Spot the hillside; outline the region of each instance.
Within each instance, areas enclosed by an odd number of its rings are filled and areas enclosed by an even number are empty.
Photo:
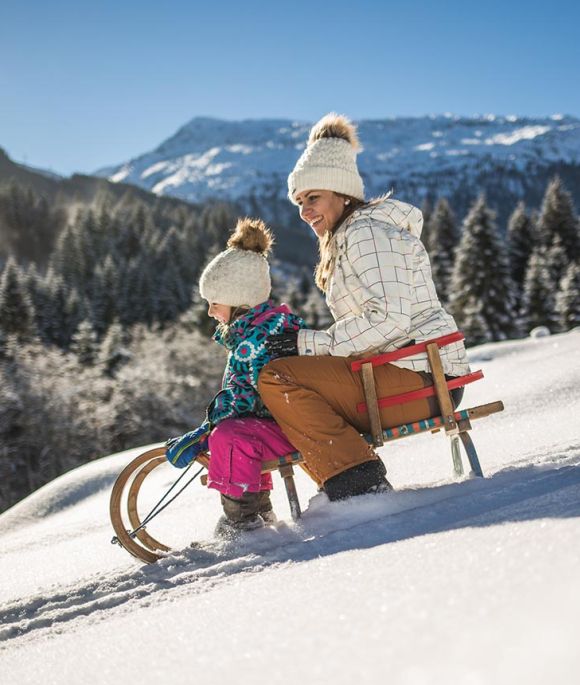
[[[276,529],[250,533],[236,543],[217,544],[210,535],[220,510],[216,494],[194,485],[151,525],[151,535],[170,543],[176,550],[156,565],[144,567],[109,542],[108,497],[115,476],[140,449],[109,456],[64,475],[0,516],[0,669],[7,685],[83,683],[223,683],[233,679],[278,685],[295,682],[344,684],[389,682],[398,685],[441,683],[513,684],[576,683],[580,661],[576,642],[580,624],[580,443],[576,418],[580,410],[580,347],[578,329],[562,335],[491,344],[470,349],[471,366],[484,369],[486,380],[467,388],[464,407],[503,398],[506,412],[474,424],[473,435],[487,479],[454,482],[446,440],[440,434],[404,440],[381,450],[397,492],[330,504],[302,474],[297,481],[305,512],[300,524],[289,523],[283,488],[276,478],[274,504],[284,522]],[[159,469],[151,500],[176,477],[169,466]]]
[[[237,206],[231,197],[214,195],[213,199],[206,197],[195,203],[191,198],[159,195],[131,182],[112,182],[102,177],[76,174],[68,178],[61,178],[15,163],[0,147],[0,192],[15,182],[21,190],[34,192],[35,198],[22,200],[27,210],[36,203],[42,202],[48,214],[34,217],[29,223],[30,236],[24,231],[18,236],[11,236],[11,227],[4,226],[0,215],[0,260],[11,252],[19,259],[35,261],[42,265],[54,246],[59,234],[68,223],[74,221],[79,211],[92,209],[98,212],[105,208],[112,213],[134,211],[137,206],[141,205],[153,212],[160,228],[164,230],[167,216],[173,216],[175,225],[182,226],[192,217],[201,214],[206,207],[220,203],[235,215],[250,211]],[[316,257],[311,237],[305,228],[292,231],[282,230],[275,222],[272,227],[276,236],[276,255],[279,260],[312,266]],[[256,214],[260,215],[259,208],[254,208]]]

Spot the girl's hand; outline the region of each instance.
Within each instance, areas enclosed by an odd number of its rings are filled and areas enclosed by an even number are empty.
[[[196,458],[199,454],[207,449],[207,439],[211,431],[210,424],[204,423],[198,428],[179,437],[169,439],[166,443],[166,457],[171,464],[178,468],[184,468]]]

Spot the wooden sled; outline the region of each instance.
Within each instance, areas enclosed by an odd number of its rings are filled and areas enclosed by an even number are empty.
[[[352,370],[361,372],[366,401],[358,407],[359,411],[368,411],[372,433],[364,437],[375,446],[427,432],[435,433],[443,430],[450,439],[454,472],[458,477],[464,474],[461,445],[465,451],[473,477],[484,477],[475,447],[469,435],[472,421],[502,411],[505,405],[500,401],[460,410],[454,407],[451,390],[484,378],[481,370],[449,381],[444,376],[439,348],[463,340],[462,333],[455,333],[389,353],[353,362]],[[137,558],[147,563],[154,563],[171,549],[150,535],[143,526],[138,504],[139,492],[147,476],[157,467],[167,463],[164,446],[142,453],[127,465],[115,482],[110,499],[110,518],[116,534],[112,541],[120,545]],[[373,368],[423,351],[427,353],[434,385],[423,389],[384,398],[377,398]],[[383,429],[380,424],[380,407],[407,402],[427,396],[436,396],[441,415],[398,426]],[[262,472],[278,471],[284,481],[292,519],[296,522],[302,514],[294,479],[293,466],[304,461],[298,451],[263,463]],[[206,468],[209,463],[209,455],[201,454],[194,463]],[[208,475],[202,475],[200,480],[205,486]]]

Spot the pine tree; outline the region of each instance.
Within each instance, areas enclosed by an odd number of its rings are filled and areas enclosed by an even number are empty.
[[[35,330],[33,305],[25,284],[25,277],[22,271],[14,259],[10,258],[7,263],[0,279],[0,325],[5,335],[14,335],[19,340],[27,340],[35,334]]]
[[[580,258],[580,230],[571,196],[565,189],[559,177],[555,177],[548,186],[543,201],[540,215],[538,221],[538,235],[544,246],[549,247],[553,244],[556,236],[560,237],[569,261],[574,262]]]
[[[518,302],[520,301],[528,262],[535,245],[535,231],[530,217],[527,213],[523,202],[520,202],[510,217],[508,224],[507,235],[511,275],[517,290]]]
[[[155,257],[157,279],[157,287],[155,293],[155,319],[163,324],[175,320],[179,314],[185,311],[190,304],[190,289],[184,276],[184,261],[187,257],[183,252],[183,240],[176,230],[172,228],[159,245]]]
[[[154,269],[150,267],[145,254],[141,253],[140,255],[130,260],[121,279],[118,308],[119,318],[122,324],[127,327],[139,322],[151,325],[154,319],[154,291],[156,287],[157,275]]]
[[[576,262],[570,264],[561,282],[561,287],[556,297],[556,311],[558,315],[560,330],[565,331],[580,326],[580,263]]]
[[[68,287],[76,289],[84,293],[92,275],[91,272],[94,265],[91,255],[84,250],[85,245],[81,233],[81,225],[78,221],[76,224],[69,224],[59,235],[56,246],[51,257],[50,265],[61,276]]]
[[[454,262],[454,254],[459,237],[454,216],[446,199],[442,198],[438,201],[430,218],[429,233],[430,259],[433,279],[440,299],[443,303],[447,303],[451,276]]]
[[[73,335],[77,331],[80,324],[87,316],[87,308],[85,303],[81,298],[75,288],[73,288],[69,291],[65,309],[65,316],[64,318],[67,342],[67,346],[72,339]]]
[[[500,340],[517,336],[519,330],[516,312],[514,287],[509,271],[509,264],[506,247],[500,238],[495,223],[495,215],[486,205],[484,197],[479,197],[464,221],[462,235],[457,251],[451,279],[449,310],[454,316],[460,329],[468,322],[467,315],[476,311],[478,319],[478,337],[484,337],[490,340]]]
[[[566,271],[570,263],[559,235],[556,235],[552,244],[546,252],[546,259],[552,285],[553,292],[557,292],[560,286],[560,282]]]
[[[105,259],[103,263],[96,267],[91,295],[91,305],[92,309],[91,316],[93,326],[98,337],[102,337],[119,313],[119,276],[116,265],[110,253]]]
[[[70,331],[67,319],[67,305],[70,292],[62,277],[50,267],[45,277],[43,286],[46,296],[46,303],[43,314],[43,328],[45,339],[50,343],[64,349],[67,348],[70,342]]]
[[[128,361],[131,356],[126,346],[126,336],[122,326],[117,320],[109,328],[101,344],[98,360],[102,366],[104,374],[113,377],[114,377],[120,366]]]
[[[492,341],[491,332],[486,322],[482,312],[482,302],[473,298],[469,298],[465,304],[464,317],[462,324],[461,329],[469,343],[473,345],[483,344]]]
[[[71,351],[76,354],[81,364],[85,366],[90,366],[95,362],[98,350],[97,337],[91,321],[85,318],[79,325],[77,330],[72,338],[71,347]]]
[[[46,335],[46,320],[47,308],[49,304],[49,296],[46,287],[46,282],[39,274],[35,264],[30,264],[24,276],[24,283],[31,300],[35,314],[34,319],[35,328],[41,340],[48,343]]]
[[[541,326],[546,326],[552,331],[556,330],[557,326],[555,311],[554,285],[548,264],[546,248],[536,248],[530,258],[524,284],[522,300],[521,318],[524,329],[528,333],[534,328]]]

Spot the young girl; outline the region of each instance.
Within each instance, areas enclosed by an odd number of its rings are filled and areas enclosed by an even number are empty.
[[[276,520],[270,500],[271,474],[261,474],[262,462],[294,451],[261,400],[257,390],[258,373],[271,360],[264,344],[270,335],[299,330],[305,323],[284,305],[277,306],[269,299],[271,284],[267,255],[273,242],[271,233],[261,220],[247,218],[239,220],[225,251],[217,255],[204,270],[200,279],[200,293],[209,304],[208,314],[220,323],[213,338],[229,351],[221,389],[208,406],[205,420],[200,427],[180,437],[168,440],[166,454],[170,463],[179,468],[185,467],[203,451],[210,451],[208,486],[220,492],[224,515],[218,523],[216,534],[223,537],[232,537],[240,531],[261,527]]]

